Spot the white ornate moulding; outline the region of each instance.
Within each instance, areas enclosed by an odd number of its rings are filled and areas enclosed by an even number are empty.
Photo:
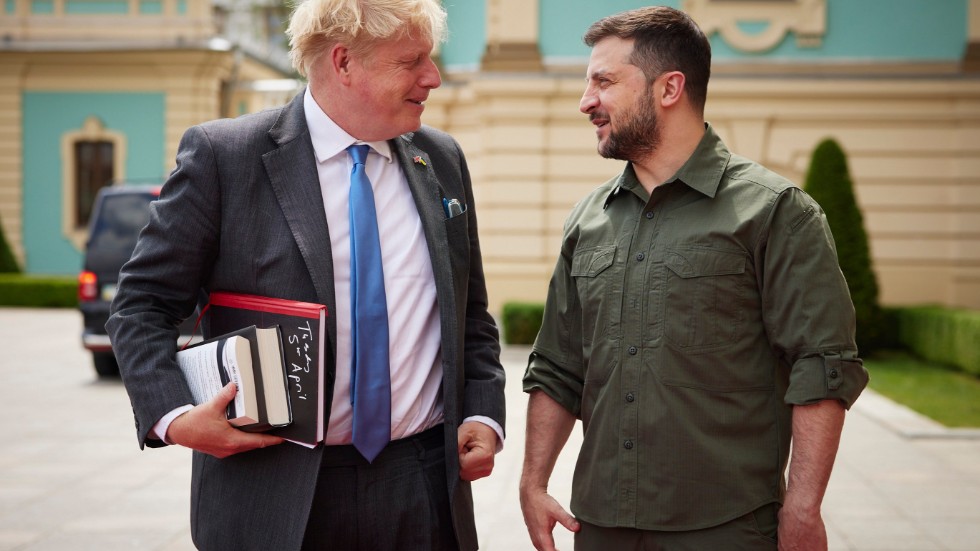
[[[795,32],[797,45],[802,48],[814,48],[820,46],[826,30],[826,0],[684,0],[683,8],[699,25],[707,36],[717,31],[729,45],[738,50],[751,53],[764,52],[777,46],[789,32]],[[763,27],[760,32],[749,32],[743,27],[750,24]]]

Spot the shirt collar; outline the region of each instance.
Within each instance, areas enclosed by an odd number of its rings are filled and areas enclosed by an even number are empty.
[[[711,198],[715,196],[731,157],[731,153],[709,124],[705,122],[705,133],[692,155],[668,182],[680,181],[695,190]]]
[[[386,141],[378,141],[366,142],[358,140],[351,136],[325,114],[313,98],[308,86],[304,95],[304,107],[305,115],[317,161],[322,163],[346,151],[348,147],[354,144],[367,144],[376,152],[383,156],[389,164],[393,159],[390,144]]]
[[[664,183],[670,183],[678,181],[699,192],[709,197],[714,198],[731,157],[731,153],[713,129],[709,123],[705,123],[705,132],[695,150],[681,168],[669,179]],[[631,191],[640,185],[633,168],[632,163],[628,163],[622,174],[605,199],[604,208],[617,196],[623,191]]]

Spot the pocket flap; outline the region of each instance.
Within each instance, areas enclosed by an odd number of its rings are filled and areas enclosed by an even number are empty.
[[[616,247],[611,246],[577,252],[573,258],[570,275],[573,277],[594,277],[609,267],[614,263]]]
[[[668,249],[664,261],[668,268],[681,278],[689,278],[740,274],[745,271],[745,259],[744,254],[713,249],[691,248]]]

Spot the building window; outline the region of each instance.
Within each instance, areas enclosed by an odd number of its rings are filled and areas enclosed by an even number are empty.
[[[104,15],[108,14],[119,15],[123,15],[130,12],[130,6],[128,0],[63,0],[64,13],[71,15]]]
[[[32,0],[30,12],[33,15],[49,15],[54,14],[54,4],[53,0]]]
[[[111,184],[114,178],[114,142],[101,140],[81,140],[74,143],[75,178],[75,228],[83,228],[88,225],[95,196],[100,188]]]
[[[163,4],[161,0],[139,0],[139,13],[143,15],[160,15],[164,13],[163,8]]]
[[[125,165],[126,140],[123,134],[106,129],[101,120],[94,116],[89,116],[83,124],[82,128],[62,134],[63,193],[62,224],[64,234],[75,246],[81,250],[87,237],[87,228],[92,211],[96,194],[103,187],[125,179]]]

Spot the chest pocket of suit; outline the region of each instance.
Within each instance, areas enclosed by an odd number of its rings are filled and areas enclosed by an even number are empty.
[[[445,223],[447,235],[448,248],[446,252],[451,260],[454,279],[457,285],[461,284],[466,285],[468,276],[470,253],[468,223],[468,215],[464,212],[463,214],[446,219]]]
[[[666,298],[666,338],[673,345],[694,352],[725,346],[735,341],[744,322],[745,311],[742,299],[746,293],[745,284],[746,257],[742,253],[705,248],[669,248],[664,259],[667,271]]]
[[[615,276],[616,245],[611,245],[576,251],[572,261],[570,275],[574,283],[581,307],[582,338],[588,344],[599,340],[607,335],[611,320],[618,319],[618,314],[614,311],[614,288],[618,286]]]

